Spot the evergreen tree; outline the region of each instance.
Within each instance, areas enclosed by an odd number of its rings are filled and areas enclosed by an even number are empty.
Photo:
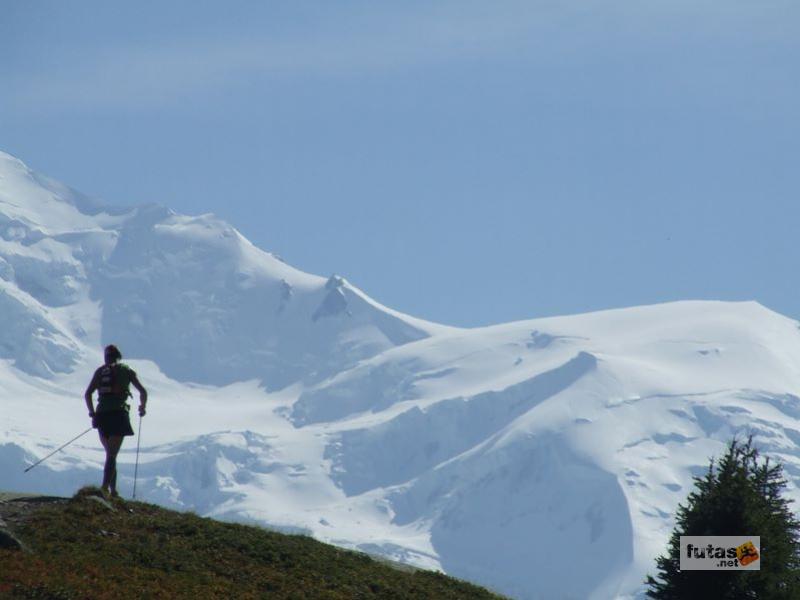
[[[669,542],[667,555],[657,558],[658,577],[647,576],[648,597],[662,600],[725,599],[791,600],[800,599],[800,546],[798,542],[800,523],[789,508],[790,501],[781,495],[786,485],[781,464],[771,464],[768,458],[761,460],[751,437],[745,442],[734,440],[730,443],[724,456],[717,461],[711,460],[707,473],[702,477],[695,477],[695,490],[689,494],[686,505],[679,505],[676,514],[676,525]],[[747,535],[760,536],[760,571],[679,571],[681,535]]]

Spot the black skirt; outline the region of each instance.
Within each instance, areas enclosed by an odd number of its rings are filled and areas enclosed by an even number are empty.
[[[105,437],[116,436],[130,436],[134,435],[129,416],[128,411],[124,410],[107,411],[95,414],[95,422],[100,434]]]

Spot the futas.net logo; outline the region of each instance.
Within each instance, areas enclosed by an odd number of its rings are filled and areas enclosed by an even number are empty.
[[[760,536],[680,536],[680,570],[760,570]]]

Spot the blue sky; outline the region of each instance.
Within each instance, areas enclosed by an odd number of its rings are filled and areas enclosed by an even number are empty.
[[[0,148],[84,192],[117,204],[162,203],[184,213],[215,212],[257,243],[301,269],[323,275],[338,272],[386,305],[432,320],[466,326],[680,299],[753,299],[792,317],[799,318],[797,234],[800,210],[800,6],[793,1],[587,1],[311,2],[126,2],[53,0],[0,3]]]

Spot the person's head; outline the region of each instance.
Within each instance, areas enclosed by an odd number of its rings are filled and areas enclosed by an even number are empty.
[[[105,363],[110,365],[116,362],[122,358],[121,352],[119,350],[116,346],[112,344],[105,347],[104,351]]]

